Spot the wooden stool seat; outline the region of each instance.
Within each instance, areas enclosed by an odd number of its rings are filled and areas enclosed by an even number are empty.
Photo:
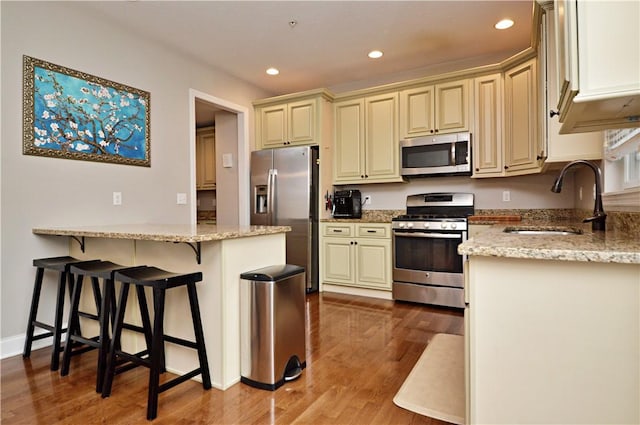
[[[108,355],[102,397],[110,397],[114,375],[120,372],[116,368],[116,363],[119,357],[123,358],[134,364],[150,368],[148,394],[147,419],[152,420],[157,416],[158,394],[201,374],[204,389],[211,389],[211,383],[195,282],[202,281],[202,273],[198,272],[185,274],[173,273],[153,267],[141,267],[133,269],[116,271],[113,278],[122,283],[116,309],[113,334]],[[153,294],[154,319],[150,348],[148,358],[124,352],[118,348],[122,330],[128,291],[131,284],[135,286],[140,305],[146,305],[145,287],[151,287]],[[186,285],[195,337],[195,342],[164,334],[164,311],[166,290]],[[179,345],[197,350],[199,367],[164,383],[159,385],[159,376],[164,370],[164,346],[165,342]]]
[[[27,327],[25,343],[23,351],[23,358],[30,358],[33,341],[53,337],[50,369],[54,371],[59,369],[59,355],[63,348],[61,344],[61,335],[68,330],[62,327],[62,318],[64,307],[64,300],[66,288],[68,286],[70,296],[74,285],[73,278],[69,271],[71,265],[83,261],[70,256],[63,256],[59,257],[42,258],[33,260],[33,266],[37,268],[30,310]],[[51,270],[59,273],[54,320],[53,324],[38,321],[37,317],[44,274],[44,270]],[[45,329],[47,332],[34,336],[35,328]],[[79,326],[79,322],[73,325]]]
[[[71,264],[69,271],[72,276],[76,276],[75,283],[71,296],[71,304],[68,323],[75,324],[67,330],[67,341],[72,342],[65,345],[61,370],[61,376],[68,376],[72,356],[94,349],[98,349],[97,375],[96,382],[96,392],[102,392],[102,388],[106,366],[106,359],[109,347],[109,324],[115,313],[115,304],[114,273],[119,270],[127,269],[127,267],[108,261],[101,261],[97,260]],[[96,315],[89,314],[79,310],[79,304],[81,297],[84,276],[90,277],[97,311]],[[90,318],[98,321],[99,325],[98,336],[85,337],[78,325],[80,317]],[[151,334],[150,323],[147,319],[145,329],[128,325],[128,328],[142,332],[148,337],[149,343]],[[80,347],[73,348],[73,342],[80,343]],[[100,287],[100,279],[102,279],[102,291]]]

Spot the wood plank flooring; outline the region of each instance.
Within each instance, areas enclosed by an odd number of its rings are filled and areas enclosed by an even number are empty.
[[[307,300],[307,367],[299,379],[286,384],[274,392],[256,389],[240,383],[225,391],[214,389],[205,392],[196,381],[186,382],[160,395],[158,418],[152,422],[159,424],[419,424],[443,425],[447,423],[410,412],[396,406],[392,400],[431,338],[437,333],[463,334],[463,316],[461,311],[429,307],[422,305],[327,293],[308,295]],[[115,377],[112,397],[103,400],[94,390],[96,351],[73,357],[70,374],[66,377],[50,371],[48,349],[33,351],[30,359],[15,356],[1,361],[1,421],[2,425],[25,424],[145,424],[148,369],[138,368]]]

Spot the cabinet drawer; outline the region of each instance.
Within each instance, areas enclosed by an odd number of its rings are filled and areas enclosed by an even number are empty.
[[[356,232],[358,237],[365,237],[386,238],[390,238],[390,225],[384,224],[364,224],[359,226],[358,224]]]
[[[324,226],[323,236],[338,236],[351,237],[354,233],[352,224],[347,224],[331,223],[333,224],[328,224]]]

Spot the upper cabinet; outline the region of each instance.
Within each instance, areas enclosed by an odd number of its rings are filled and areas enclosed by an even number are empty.
[[[474,126],[475,132],[472,138],[472,151],[473,177],[497,177],[503,174],[503,99],[503,77],[501,73],[474,78]]]
[[[322,103],[327,101],[327,95],[322,91],[314,91],[302,94],[297,97],[289,96],[254,102],[256,118],[256,137],[258,149],[275,148],[298,145],[319,145],[322,131]]]
[[[544,154],[542,139],[540,133],[538,79],[538,60],[534,58],[505,71],[504,76],[504,162],[503,166],[505,173],[513,175],[520,174],[528,174],[540,171]]]
[[[546,88],[543,93],[545,97],[543,114],[541,118],[544,124],[543,129],[547,144],[547,157],[544,163],[562,163],[572,161],[577,159],[596,160],[602,159],[604,135],[601,131],[571,134],[560,134],[561,125],[557,116],[558,94],[558,64],[557,59],[558,51],[563,49],[563,45],[555,45],[559,36],[556,31],[553,6],[552,2],[543,5],[545,12],[542,20],[540,52],[538,56],[544,63],[543,71],[547,71],[539,76],[542,86]],[[565,7],[561,3],[559,7]]]
[[[471,80],[465,79],[464,80],[413,88],[400,91],[400,130],[402,139],[439,134],[469,131],[470,101],[469,97]]]
[[[335,115],[334,184],[357,184],[395,182],[402,181],[399,171],[398,92],[389,93],[347,100],[336,102],[334,107]]]
[[[613,2],[597,1],[555,0],[555,33],[558,87],[558,106],[562,133],[574,133],[637,126],[640,120],[640,50],[637,45],[640,38],[640,26],[637,21],[640,14],[640,1],[617,1]]]
[[[211,127],[196,129],[196,190],[209,190],[216,189],[216,165],[215,142],[215,129]]]

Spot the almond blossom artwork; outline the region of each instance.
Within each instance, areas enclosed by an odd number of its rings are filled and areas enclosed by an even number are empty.
[[[25,154],[146,166],[150,166],[149,127],[150,93],[33,58],[24,55],[24,103],[23,150]]]

